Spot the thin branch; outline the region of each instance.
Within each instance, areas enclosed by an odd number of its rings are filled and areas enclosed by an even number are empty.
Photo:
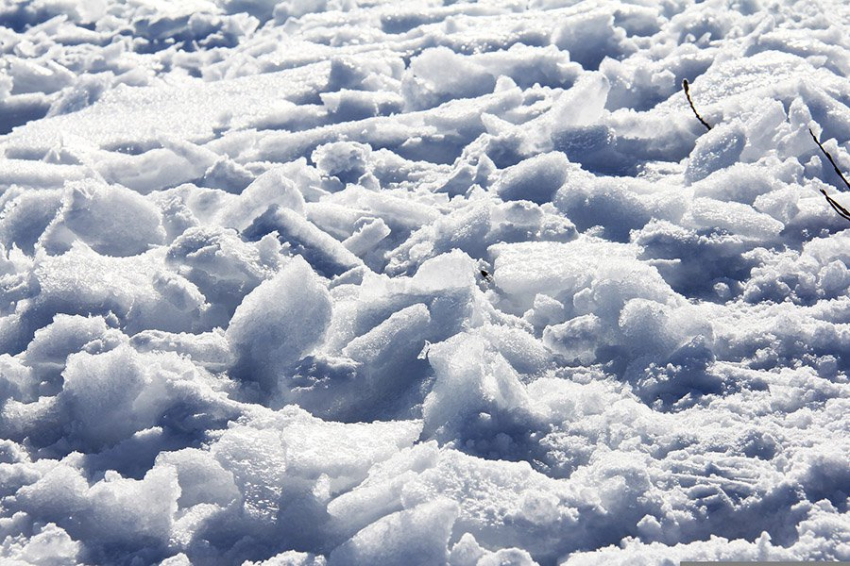
[[[713,127],[703,119],[698,112],[695,107],[690,95],[689,87],[689,83],[687,79],[683,79],[683,88],[688,102],[693,112],[697,118],[708,131]]]
[[[850,190],[850,184],[841,171],[832,156],[824,147],[810,127],[809,129],[810,135],[814,141],[832,165],[835,171],[847,187]],[[850,221],[850,212],[826,193],[825,189],[821,189],[821,193],[823,194],[827,201],[836,213],[843,218]]]
[[[844,183],[847,188],[850,189],[850,184],[841,171],[833,158],[830,153],[826,150],[822,144],[818,139],[811,128],[808,129],[814,141],[832,165],[835,171]]]
[[[850,212],[827,194],[825,190],[821,189],[821,193],[823,194],[827,201],[837,214],[846,220],[850,221]]]

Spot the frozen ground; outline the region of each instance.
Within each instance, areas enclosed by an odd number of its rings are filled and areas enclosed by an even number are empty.
[[[320,565],[677,564],[679,559],[850,560],[850,383],[850,224],[829,208],[820,190],[850,206],[850,196],[811,138],[810,126],[844,171],[850,171],[850,9],[846,2],[753,0],[393,2],[374,0],[6,0],[0,3],[0,407],[0,560],[4,564]],[[707,132],[689,109],[680,85],[686,77],[700,114],[715,127]]]

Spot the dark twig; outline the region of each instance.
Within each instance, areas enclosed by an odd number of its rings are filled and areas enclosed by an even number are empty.
[[[826,157],[832,165],[835,171],[844,183],[847,188],[850,189],[850,184],[841,171],[832,156],[824,147],[811,128],[809,128],[810,135],[821,151]],[[836,213],[843,218],[850,221],[850,212],[844,207],[828,195],[824,189],[821,189],[821,193],[823,194],[827,201]]]
[[[844,183],[847,188],[850,189],[850,184],[841,171],[837,165],[834,159],[828,151],[824,147],[818,139],[811,128],[808,128],[812,138],[817,145],[832,165],[835,171]]]
[[[833,199],[827,194],[825,190],[821,189],[821,193],[823,194],[827,201],[837,214],[846,220],[850,221],[850,211],[849,211]]]
[[[708,131],[713,127],[703,119],[698,112],[695,107],[691,98],[689,88],[689,83],[687,79],[683,79],[683,89],[689,104],[693,112],[697,118]]]

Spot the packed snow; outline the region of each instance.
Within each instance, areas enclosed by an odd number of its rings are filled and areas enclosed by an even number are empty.
[[[850,560],[850,226],[823,197],[850,208],[849,191],[825,155],[850,175],[850,5],[842,0],[488,0],[479,2],[356,0],[5,0],[0,7],[0,562],[6,565],[438,565],[670,565],[682,560]]]

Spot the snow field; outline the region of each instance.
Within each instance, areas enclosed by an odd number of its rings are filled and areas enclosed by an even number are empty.
[[[850,341],[850,227],[825,202],[820,190],[846,203],[845,188],[807,132],[811,127],[844,171],[850,171],[849,9],[843,3],[766,0],[391,2],[356,0],[194,0],[190,2],[15,0],[0,6],[0,556],[4,564],[319,565],[390,564],[515,565],[668,564],[684,560],[850,560],[848,433]],[[682,78],[691,81],[691,94],[710,131],[695,119],[681,90]]]

